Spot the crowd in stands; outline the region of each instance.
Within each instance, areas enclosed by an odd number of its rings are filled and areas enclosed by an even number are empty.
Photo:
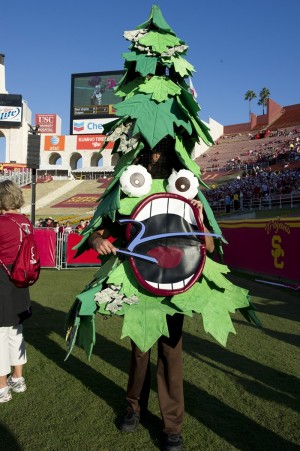
[[[268,167],[264,168],[255,168],[248,172],[245,172],[234,180],[211,189],[207,190],[205,194],[209,203],[214,207],[220,204],[228,205],[227,213],[232,205],[235,210],[241,209],[250,199],[255,200],[268,199],[275,195],[296,194],[300,194],[300,167],[294,169],[284,168],[279,171],[273,171]]]
[[[48,228],[49,228],[53,229],[56,233],[61,234],[78,233],[86,227],[88,226],[90,221],[88,220],[81,219],[79,223],[74,227],[72,227],[70,221],[63,222],[56,220],[55,220],[51,217],[49,217],[45,219],[41,218],[36,222],[35,227]]]
[[[206,168],[226,171],[246,168],[255,164],[259,166],[269,166],[278,162],[284,161],[288,164],[292,162],[300,160],[300,127],[273,131],[263,134],[268,139],[263,139],[255,140],[256,136],[251,133],[234,135],[224,136],[208,152],[201,155],[206,161],[203,160],[198,162],[202,168]],[[224,159],[224,155],[230,156],[229,159]]]
[[[227,162],[226,169],[231,169],[243,167],[250,167],[254,165],[259,166],[270,166],[284,160],[288,166],[292,162],[300,160],[300,130],[295,129],[297,136],[290,136],[291,131],[288,135],[277,134],[278,139],[273,140],[266,143],[261,142],[254,149],[244,150],[237,156]],[[285,138],[289,135],[289,139]]]
[[[213,207],[221,204],[228,213],[233,206],[234,210],[242,210],[246,206],[262,200],[266,201],[275,196],[282,195],[295,195],[300,196],[300,128],[296,127],[291,129],[273,131],[268,133],[269,137],[274,139],[265,143],[261,141],[254,149],[243,151],[238,156],[231,159],[229,163],[230,169],[239,168],[244,168],[241,176],[237,176],[234,180],[213,189],[207,190],[206,195],[209,202]],[[275,166],[278,162],[280,169],[275,169]]]

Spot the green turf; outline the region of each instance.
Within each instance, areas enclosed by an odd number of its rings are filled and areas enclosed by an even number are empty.
[[[155,346],[152,355],[153,390],[150,401],[150,414],[147,422],[139,427],[135,434],[121,434],[116,427],[117,418],[125,406],[125,393],[130,352],[130,342],[126,339],[120,340],[122,319],[117,317],[106,320],[97,315],[97,342],[91,361],[87,361],[82,350],[77,348],[71,357],[64,363],[65,349],[63,330],[65,315],[75,296],[90,279],[96,269],[86,268],[65,270],[42,270],[40,280],[31,289],[34,316],[24,325],[28,356],[28,362],[24,371],[28,387],[24,394],[13,394],[13,401],[0,405],[0,446],[2,450],[20,450],[24,451],[45,450],[150,451],[160,449],[161,422],[155,384]],[[200,316],[186,318],[184,329],[184,380],[186,411],[183,433],[185,441],[185,450],[299,450],[300,437],[299,408],[299,377],[300,373],[299,340],[300,298],[298,294],[287,289],[280,289],[258,283],[249,278],[231,274],[230,278],[250,290],[264,325],[263,331],[247,324],[240,314],[236,315],[234,322],[238,335],[231,335],[226,350],[204,333]]]

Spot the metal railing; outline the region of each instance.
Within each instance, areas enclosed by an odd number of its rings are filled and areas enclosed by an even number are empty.
[[[282,194],[270,195],[262,197],[252,197],[248,199],[244,198],[242,202],[240,202],[239,208],[235,209],[233,201],[231,202],[230,209],[230,213],[234,212],[238,213],[256,210],[289,209],[299,208],[299,216],[300,214],[300,190],[299,192],[288,194]],[[217,200],[215,201],[208,201],[212,209],[215,213],[219,213],[226,212],[225,200]]]
[[[8,171],[4,174],[0,176],[0,181],[7,180],[11,180],[19,186],[21,187],[32,183],[32,173],[31,169],[26,171]]]

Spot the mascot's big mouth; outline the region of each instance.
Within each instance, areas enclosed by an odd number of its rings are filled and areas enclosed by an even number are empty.
[[[150,196],[142,201],[136,208],[131,216],[132,221],[138,221],[146,228],[132,251],[137,254],[152,256],[157,260],[158,264],[153,263],[134,257],[129,259],[134,273],[139,283],[147,290],[158,295],[169,296],[186,291],[196,282],[201,274],[204,265],[206,252],[203,238],[193,234],[197,232],[203,232],[203,226],[199,219],[198,209],[193,206],[188,200],[179,195],[166,193],[158,193]],[[127,238],[131,243],[140,232],[141,226],[135,222],[127,225]]]

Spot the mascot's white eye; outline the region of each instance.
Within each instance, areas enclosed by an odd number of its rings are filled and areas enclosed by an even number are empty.
[[[168,180],[167,191],[168,193],[177,194],[182,196],[187,199],[193,199],[197,195],[198,191],[199,184],[198,180],[192,172],[185,169],[183,169],[177,172],[173,171]]]
[[[139,165],[131,165],[125,170],[120,178],[121,189],[124,193],[130,197],[140,197],[148,194],[151,188],[152,178],[149,172],[143,166]]]

